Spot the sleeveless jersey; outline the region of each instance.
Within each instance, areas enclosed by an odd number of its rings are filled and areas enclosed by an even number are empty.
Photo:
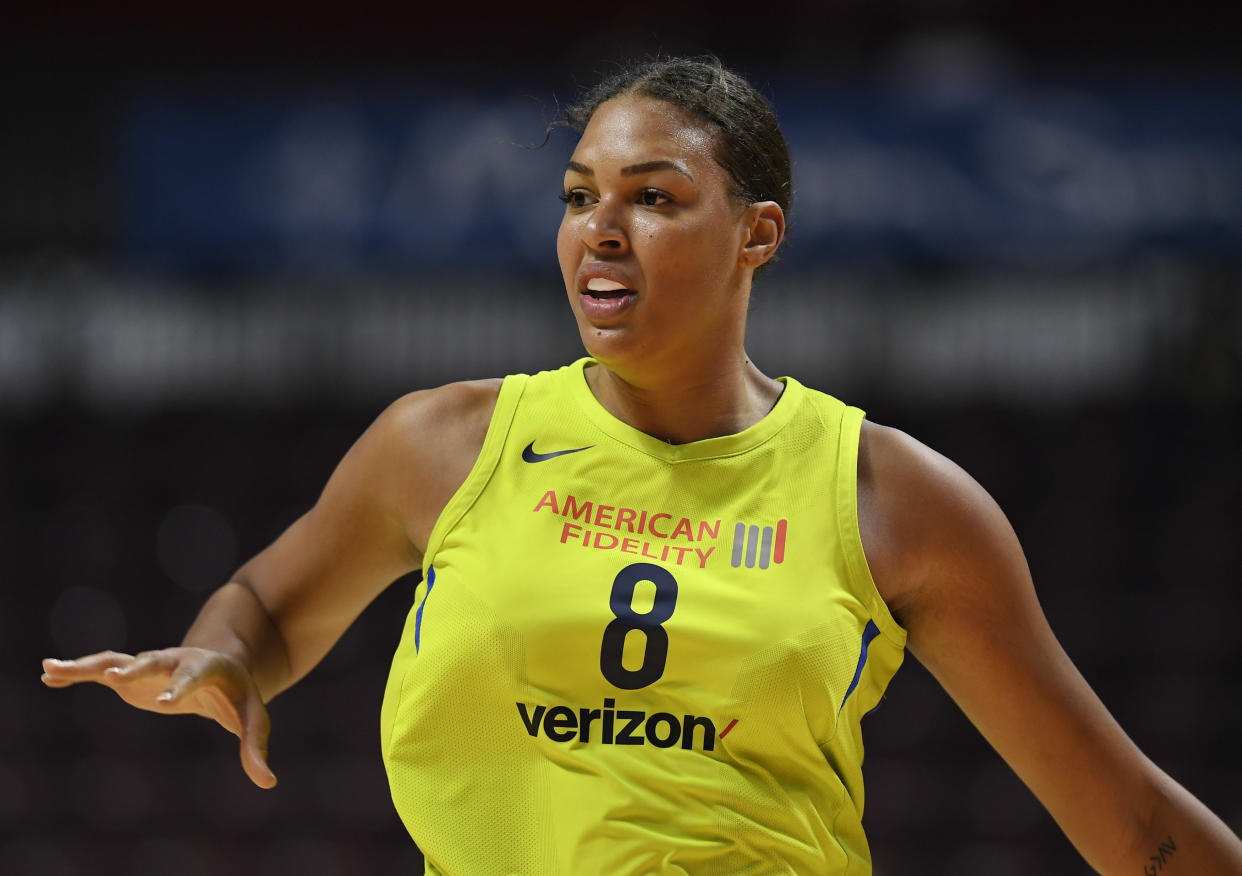
[[[869,874],[872,865],[861,821],[863,808],[861,716],[875,706],[903,658],[905,635],[874,588],[859,536],[856,496],[857,449],[863,412],[789,379],[768,416],[741,433],[671,446],[616,419],[596,401],[584,377],[587,358],[559,370],[505,378],[479,458],[433,527],[415,600],[394,659],[381,714],[382,749],[396,808],[426,860],[426,873],[450,876],[633,874]]]

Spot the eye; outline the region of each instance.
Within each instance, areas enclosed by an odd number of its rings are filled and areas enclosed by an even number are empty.
[[[665,205],[671,202],[671,198],[663,192],[657,189],[651,188],[646,188],[639,191],[638,200],[641,205],[649,207],[656,207]]]
[[[584,189],[578,188],[559,194],[559,199],[570,208],[579,208],[587,206],[591,201],[591,194]]]

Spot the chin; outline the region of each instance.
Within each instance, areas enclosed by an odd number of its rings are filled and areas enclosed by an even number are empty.
[[[580,325],[580,337],[582,344],[588,355],[604,363],[615,361],[619,358],[624,358],[626,345],[615,330],[598,328],[590,325]]]
[[[639,346],[625,329],[620,327],[598,327],[580,320],[579,325],[580,340],[588,355],[605,365],[611,366],[634,360],[642,354]]]

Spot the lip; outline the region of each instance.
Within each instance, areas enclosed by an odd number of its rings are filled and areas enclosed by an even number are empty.
[[[583,295],[587,295],[587,286],[590,280],[597,278],[605,279],[619,284],[632,294],[636,291],[632,279],[622,270],[613,265],[603,262],[596,261],[583,263],[579,268],[576,275],[576,287],[578,292]]]
[[[595,261],[582,264],[576,273],[576,285],[579,296],[579,302],[583,315],[593,322],[606,322],[618,316],[632,305],[637,296],[633,281],[626,272],[608,263]],[[602,278],[621,285],[628,291],[624,294],[601,298],[591,295],[587,288],[588,283],[594,278]]]
[[[632,291],[625,294],[607,298],[598,298],[585,293],[580,293],[579,304],[583,315],[592,322],[598,324],[605,323],[615,318],[629,308],[637,296]]]

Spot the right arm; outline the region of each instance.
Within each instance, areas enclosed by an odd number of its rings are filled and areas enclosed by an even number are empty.
[[[305,676],[320,661],[367,605],[395,579],[419,567],[432,527],[445,505],[467,476],[481,448],[499,387],[499,380],[470,384],[455,384],[406,396],[388,408],[343,457],[315,505],[258,555],[242,566],[204,607],[182,644],[231,654],[248,667],[266,702]]]
[[[241,738],[242,764],[255,783],[270,788],[276,781],[265,763],[268,722],[265,703],[311,671],[363,610],[393,580],[419,567],[435,520],[466,477],[480,452],[499,389],[500,380],[453,384],[405,396],[386,409],[341,460],[315,505],[270,545],[239,569],[204,605],[180,647],[130,656],[109,651],[72,661],[44,661],[44,683],[56,688],[87,681],[105,683],[134,706],[163,713],[196,713],[216,720]]]

